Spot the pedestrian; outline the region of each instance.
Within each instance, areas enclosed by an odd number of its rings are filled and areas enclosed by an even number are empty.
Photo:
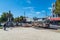
[[[4,30],[6,30],[6,22],[3,27],[4,27]]]

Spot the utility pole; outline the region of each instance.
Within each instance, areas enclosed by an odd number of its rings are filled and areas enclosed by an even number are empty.
[[[48,17],[47,12],[44,13],[46,13],[46,21]]]
[[[26,22],[26,14],[24,10],[24,16],[23,21]]]
[[[26,14],[25,15],[25,10],[24,13],[24,18]]]

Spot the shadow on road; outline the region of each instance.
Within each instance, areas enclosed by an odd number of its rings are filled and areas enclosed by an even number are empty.
[[[39,30],[47,29],[50,30],[57,30],[57,29],[52,28],[40,27],[32,27]]]

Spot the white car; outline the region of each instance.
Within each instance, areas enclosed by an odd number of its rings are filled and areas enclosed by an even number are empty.
[[[54,25],[50,24],[50,28],[58,28],[58,25]]]

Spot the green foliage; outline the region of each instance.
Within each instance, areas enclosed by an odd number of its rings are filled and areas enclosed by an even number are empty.
[[[3,29],[2,25],[1,27],[0,25],[0,29]]]
[[[19,22],[19,17],[18,17],[14,19],[14,22]]]
[[[13,16],[10,11],[8,12],[3,12],[0,18],[0,22],[6,22],[8,19],[8,17],[11,17],[13,21]]]
[[[23,16],[19,16],[21,17],[14,18],[11,12],[11,11],[7,12],[3,12],[0,18],[0,22],[4,22],[8,21],[8,18],[13,18],[11,20],[15,22],[19,22],[23,21],[25,17]]]
[[[7,15],[8,13],[7,12],[3,12],[3,14],[2,14],[0,19],[2,23],[3,22],[7,21]]]
[[[55,12],[54,10],[55,14],[57,14],[60,18],[60,0],[56,0],[55,7]]]
[[[22,21],[24,17],[22,16],[16,18],[15,17],[14,22],[21,22]]]

